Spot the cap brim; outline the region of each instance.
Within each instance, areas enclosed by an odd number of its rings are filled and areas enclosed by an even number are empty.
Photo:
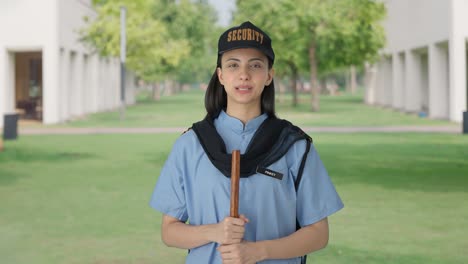
[[[223,51],[218,52],[218,55],[222,55],[223,53],[237,49],[248,48],[250,48],[258,50],[264,54],[270,59],[273,60],[273,55],[271,54],[269,54],[263,50],[257,47],[254,47],[246,45],[242,45],[234,47],[225,50]]]

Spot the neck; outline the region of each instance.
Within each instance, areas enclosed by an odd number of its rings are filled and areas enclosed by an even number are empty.
[[[240,120],[244,125],[249,121],[261,115],[261,110],[259,105],[250,107],[234,108],[236,107],[229,107],[229,103],[226,110],[227,114]]]

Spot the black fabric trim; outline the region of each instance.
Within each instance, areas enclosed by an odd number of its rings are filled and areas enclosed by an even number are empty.
[[[257,166],[266,168],[281,158],[296,141],[303,139],[312,140],[309,136],[298,127],[285,120],[269,117],[259,127],[248,146],[245,153],[241,155],[240,160],[241,165],[240,172],[240,177],[248,177],[256,173]],[[193,124],[192,128],[197,136],[206,154],[214,166],[227,177],[229,178],[231,173],[231,154],[227,153],[225,144],[221,137],[218,133],[211,118],[207,117],[203,120]]]
[[[310,139],[311,140],[307,139],[306,149],[304,154],[303,155],[301,162],[295,182],[295,187],[296,193],[297,193],[299,186],[300,183],[302,178],[303,172],[308,154],[310,150],[312,140]],[[307,260],[307,255],[305,255],[301,257],[301,264],[306,264]],[[296,219],[296,231],[300,229],[302,227],[301,226],[297,218]]]
[[[310,150],[311,144],[311,140],[310,137],[307,141],[305,153],[303,155],[296,179],[295,184],[295,189],[297,193],[299,186],[299,185],[302,178],[303,171],[305,166],[306,158],[307,160],[308,153]]]

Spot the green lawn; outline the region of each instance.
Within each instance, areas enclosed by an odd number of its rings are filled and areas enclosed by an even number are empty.
[[[167,248],[160,241],[160,214],[149,208],[148,201],[162,165],[178,134],[135,135],[20,136],[18,141],[5,141],[5,151],[0,153],[0,263],[93,263],[182,263],[187,251]],[[411,133],[349,134],[320,133],[311,135],[345,204],[345,209],[330,218],[331,240],[327,248],[310,256],[310,263],[434,263],[467,263],[468,233],[466,202],[468,198],[468,137],[460,135]],[[445,121],[436,121],[377,107],[363,106],[361,96],[348,95],[321,98],[321,112],[315,113],[309,112],[308,95],[301,95],[298,108],[290,107],[290,95],[286,95],[283,101],[277,101],[278,115],[302,126],[314,126],[459,125]],[[186,127],[204,116],[203,92],[192,91],[153,102],[140,96],[138,104],[127,108],[125,121],[119,121],[119,111],[89,115],[82,119],[58,126],[85,127]]]
[[[20,136],[19,141],[5,141],[5,151],[0,153],[0,263],[33,263],[37,264],[64,263],[182,263],[186,250],[168,249],[160,241],[160,214],[152,210],[147,204],[161,167],[178,134],[138,135],[25,136]],[[398,263],[411,264],[468,263],[468,233],[466,200],[468,202],[468,136],[459,135],[410,133],[356,134],[324,134],[312,134],[316,146],[345,204],[345,209],[330,218],[331,238],[327,248],[310,256],[310,263],[344,264],[355,263]]]
[[[278,117],[287,119],[298,125],[305,126],[381,126],[404,125],[458,125],[447,121],[433,120],[419,117],[415,114],[405,114],[392,109],[365,105],[361,95],[321,96],[321,108],[319,112],[310,112],[310,94],[299,95],[300,103],[295,109],[291,105],[291,94],[277,96],[284,99],[276,101]],[[89,115],[78,120],[61,125],[62,126],[89,127],[187,127],[197,121],[202,119],[205,114],[204,103],[204,92],[197,90],[193,90],[172,96],[163,96],[159,102],[152,101],[145,97],[146,93],[140,93],[137,104],[126,108],[126,120],[120,121],[119,110]]]

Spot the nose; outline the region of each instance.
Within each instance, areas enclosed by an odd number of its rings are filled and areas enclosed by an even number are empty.
[[[241,80],[250,80],[250,76],[249,67],[247,66],[243,66],[245,67],[240,67],[240,71],[239,76]]]

